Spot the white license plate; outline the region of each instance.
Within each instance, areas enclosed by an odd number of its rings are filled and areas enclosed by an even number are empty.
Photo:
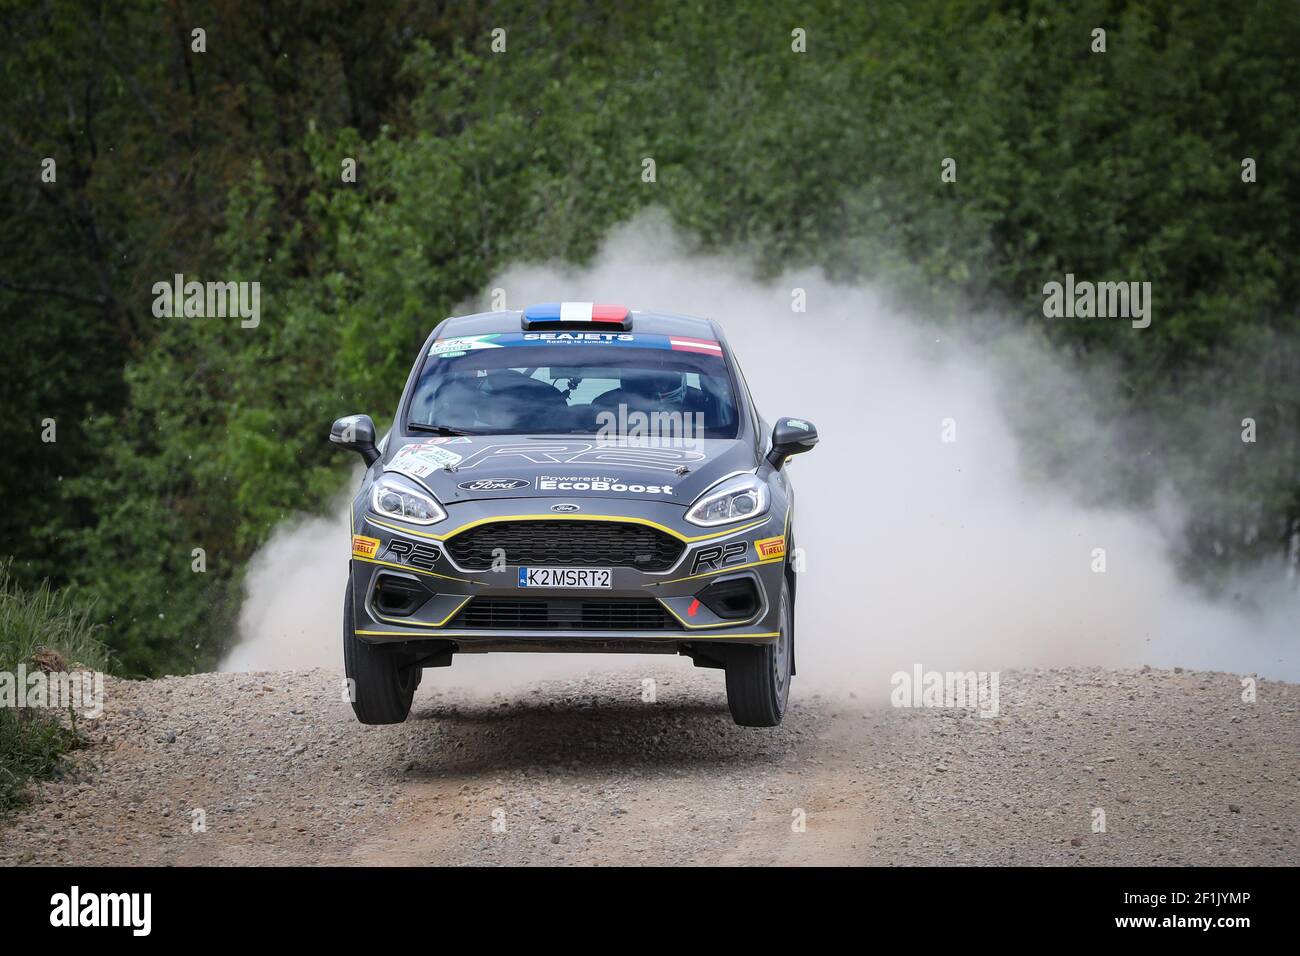
[[[518,587],[539,587],[585,589],[607,589],[611,587],[612,574],[610,569],[590,568],[569,568],[519,567],[518,572]]]

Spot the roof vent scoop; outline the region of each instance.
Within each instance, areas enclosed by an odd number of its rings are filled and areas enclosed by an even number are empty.
[[[525,308],[522,314],[522,328],[526,331],[553,329],[600,331],[614,329],[625,331],[632,328],[631,312],[626,306],[585,302],[563,302],[532,305]]]

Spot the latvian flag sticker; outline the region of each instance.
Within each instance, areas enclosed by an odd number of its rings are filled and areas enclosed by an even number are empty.
[[[722,355],[722,346],[715,341],[677,336],[669,336],[669,342],[672,350],[684,351],[720,356]]]

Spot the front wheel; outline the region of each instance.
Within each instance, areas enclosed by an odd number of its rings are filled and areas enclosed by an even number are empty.
[[[788,583],[783,582],[780,605],[778,638],[772,644],[760,646],[735,646],[728,648],[725,669],[728,704],[735,723],[742,726],[769,727],[779,725],[787,705],[791,673],[793,622],[793,610]]]
[[[404,722],[410,711],[414,692],[420,681],[421,669],[409,663],[407,657],[396,647],[367,643],[355,636],[352,589],[350,584],[345,594],[343,631],[345,672],[349,682],[353,709],[362,724],[391,724]]]

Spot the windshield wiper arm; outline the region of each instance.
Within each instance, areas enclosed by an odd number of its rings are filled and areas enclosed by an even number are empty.
[[[420,422],[408,422],[407,428],[413,431],[427,432],[445,436],[467,436],[477,434],[474,432],[453,428],[441,425],[436,425]]]

